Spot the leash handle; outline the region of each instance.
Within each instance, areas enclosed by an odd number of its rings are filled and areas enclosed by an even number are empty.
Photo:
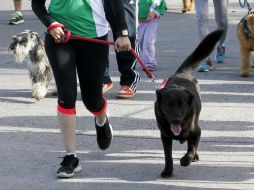
[[[65,34],[59,39],[55,39],[55,43],[62,43],[64,44],[68,42],[70,38],[71,34],[69,30],[66,29],[66,26],[60,23],[55,24],[51,25],[47,28],[48,32],[49,32],[53,29],[58,28],[58,27],[62,28]]]

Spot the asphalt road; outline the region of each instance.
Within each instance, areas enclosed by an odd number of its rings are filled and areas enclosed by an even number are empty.
[[[30,6],[30,1],[23,0],[24,24],[13,26],[7,24],[13,9],[12,1],[3,0],[0,6],[0,147],[1,151],[0,158],[0,190],[47,190],[51,189],[100,190],[152,190],[157,189],[164,190],[195,190],[204,189],[211,190],[215,189],[228,190],[236,189],[243,190],[254,190],[254,182],[254,69],[250,78],[241,78],[239,73],[239,46],[236,36],[236,26],[241,19],[248,11],[239,7],[237,0],[230,0],[229,13],[229,29],[226,42],[228,58],[224,64],[214,64],[214,69],[208,73],[193,73],[198,79],[201,85],[202,105],[200,120],[202,135],[199,150],[200,162],[192,163],[188,168],[181,167],[179,161],[186,151],[186,144],[182,145],[177,142],[173,144],[174,176],[170,179],[160,179],[160,173],[164,166],[164,157],[159,132],[156,125],[153,107],[155,99],[155,91],[153,83],[149,80],[138,64],[137,70],[141,72],[142,78],[138,88],[138,94],[131,100],[119,100],[114,97],[119,89],[119,73],[116,65],[114,52],[112,48],[110,54],[110,74],[114,82],[114,88],[106,96],[109,102],[110,119],[114,130],[114,137],[110,150],[102,151],[97,147],[92,115],[86,111],[79,98],[77,102],[77,148],[83,171],[71,179],[57,179],[55,174],[64,152],[60,134],[57,126],[56,109],[56,97],[49,96],[38,102],[31,98],[31,87],[26,64],[16,64],[13,55],[8,52],[8,45],[12,36],[26,29],[37,31],[42,37],[45,29],[32,12]],[[181,0],[167,0],[168,12],[161,20],[159,25],[156,56],[160,68],[154,74],[158,83],[173,73],[182,62],[192,51],[199,42],[197,32],[195,12],[193,11],[186,14],[181,13]],[[210,31],[217,28],[214,20],[212,4],[210,4]]]

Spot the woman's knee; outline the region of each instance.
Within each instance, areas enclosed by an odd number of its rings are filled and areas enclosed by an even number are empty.
[[[97,100],[93,99],[88,99],[87,96],[84,100],[82,97],[82,100],[84,104],[88,111],[89,111],[93,114],[95,115],[99,115],[105,112],[107,107],[107,102],[105,98],[101,98]]]

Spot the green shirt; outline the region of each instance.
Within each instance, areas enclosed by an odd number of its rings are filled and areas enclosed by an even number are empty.
[[[151,12],[155,12],[156,14],[163,15],[165,14],[165,10],[166,6],[165,0],[139,0],[139,14],[138,16],[139,20],[147,20],[148,14]]]
[[[109,30],[108,23],[106,19],[102,0],[51,0],[48,10],[50,14],[56,21],[65,25],[67,29],[71,31],[71,33],[82,36],[90,38],[94,38],[103,36],[107,34]]]

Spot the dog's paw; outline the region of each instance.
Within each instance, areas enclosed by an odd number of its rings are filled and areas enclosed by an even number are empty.
[[[191,164],[192,160],[193,157],[190,156],[186,154],[185,156],[180,159],[180,163],[182,167],[183,165],[185,167]]]
[[[240,76],[243,77],[250,77],[250,72],[246,71],[245,72],[241,72]]]
[[[168,178],[172,177],[173,171],[173,169],[166,169],[166,168],[162,171],[161,176],[163,178]]]
[[[47,91],[46,85],[43,83],[37,82],[39,83],[34,83],[32,86],[32,97],[37,100],[39,101],[40,100],[44,98],[45,98]]]
[[[182,13],[185,13],[189,10],[186,9],[182,9]]]
[[[199,161],[199,157],[198,154],[196,154],[193,156],[194,155],[184,154],[186,155],[182,157],[180,161],[181,166],[184,166],[185,167],[191,164],[191,162],[194,162]]]
[[[45,96],[41,96],[36,94],[37,95],[32,95],[32,98],[37,99],[35,100],[39,101],[45,98]]]
[[[196,154],[193,159],[192,162],[194,162],[199,161],[199,157],[198,154]]]

